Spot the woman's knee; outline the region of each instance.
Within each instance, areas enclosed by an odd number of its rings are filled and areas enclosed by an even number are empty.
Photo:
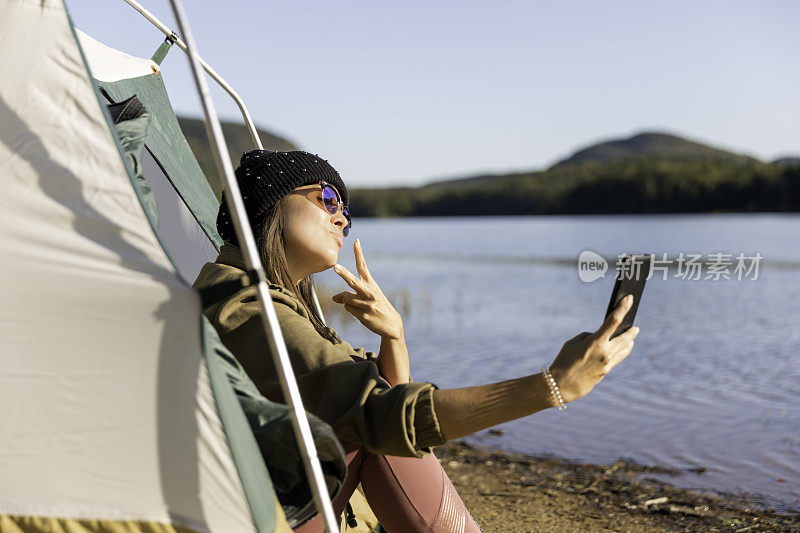
[[[389,531],[412,531],[444,533],[457,533],[479,531],[458,494],[435,456],[430,454],[421,459],[367,454],[362,465],[361,479],[367,499],[380,522]]]

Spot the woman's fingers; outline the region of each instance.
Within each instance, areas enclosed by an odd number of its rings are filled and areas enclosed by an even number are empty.
[[[336,263],[333,268],[336,273],[352,288],[358,291],[359,290],[363,289],[363,282],[344,267]]]
[[[333,301],[337,303],[343,304],[347,304],[366,309],[370,307],[370,302],[362,298],[357,294],[349,291],[345,291],[337,294],[332,297]]]
[[[372,279],[364,257],[362,247],[358,238],[354,243],[354,252],[356,267],[358,272],[362,279],[368,282]]]
[[[626,357],[630,354],[634,344],[634,340],[639,331],[639,327],[631,327],[623,333],[611,340],[608,344],[608,348],[610,355],[605,359],[606,363],[606,372],[618,364]]]
[[[609,340],[627,314],[632,304],[633,298],[629,295],[621,300],[621,301],[610,315],[606,318],[604,322],[597,332],[598,338]]]
[[[354,252],[359,278],[340,265],[334,265],[334,270],[356,293],[345,291],[334,296],[333,300],[344,305],[346,310],[352,314],[369,329],[380,336],[394,339],[401,338],[403,334],[402,319],[371,276],[364,257],[360,242],[356,240],[354,244]]]
[[[359,275],[358,277],[351,273],[344,266],[338,264],[334,265],[333,269],[349,286],[358,291],[364,293],[367,286],[372,280],[371,275],[365,261],[359,240],[357,239],[353,246],[354,250],[356,268]]]
[[[350,298],[356,296],[356,293],[345,291],[332,296],[332,300],[337,303],[344,303]]]
[[[631,353],[634,346],[634,342],[635,341],[631,340],[622,345],[615,355],[611,359],[608,366],[608,370],[612,369],[628,356]]]
[[[595,334],[580,333],[565,343],[551,366],[551,370],[558,381],[565,401],[569,402],[586,395],[602,378],[631,353],[634,345],[634,340],[639,331],[639,327],[632,327],[610,341],[609,336],[619,325],[631,306],[623,302],[608,318]]]
[[[364,310],[348,303],[345,303],[344,306],[345,310],[349,312],[358,318],[359,317],[364,313]]]
[[[639,328],[635,326],[632,326],[624,332],[613,339],[612,338],[610,342],[620,345],[624,344],[628,342],[632,342],[638,334]]]
[[[374,325],[375,317],[370,314],[370,310],[359,307],[346,303],[344,306],[345,310],[352,315],[363,324],[369,328]]]

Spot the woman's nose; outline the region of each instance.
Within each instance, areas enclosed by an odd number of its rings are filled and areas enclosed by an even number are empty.
[[[343,213],[343,209],[340,207],[334,215],[332,215],[332,222],[338,227],[343,228],[347,225],[347,220]]]

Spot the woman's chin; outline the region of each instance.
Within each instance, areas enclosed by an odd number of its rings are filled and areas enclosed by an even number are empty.
[[[338,261],[338,250],[331,250],[327,255],[327,256],[323,270],[327,270],[333,267]]]

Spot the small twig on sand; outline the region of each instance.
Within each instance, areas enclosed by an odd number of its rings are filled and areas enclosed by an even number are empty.
[[[643,503],[643,506],[647,507],[653,505],[657,505],[669,502],[667,497],[658,497],[660,498],[656,498],[648,500]]]

